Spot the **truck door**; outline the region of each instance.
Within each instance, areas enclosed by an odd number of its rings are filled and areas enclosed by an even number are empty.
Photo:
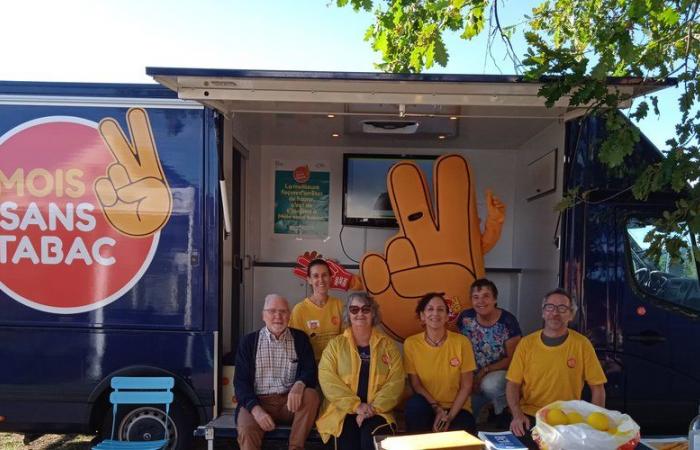
[[[697,250],[695,237],[688,233],[670,236],[683,241],[689,247],[681,250],[682,260],[673,260],[665,250],[657,260],[648,254],[649,244],[645,237],[656,229],[653,224],[660,211],[651,208],[630,210],[621,207],[618,211],[618,223],[625,228],[618,233],[623,242],[616,247],[625,249],[620,267],[624,267],[618,310],[618,347],[624,372],[624,385],[626,409],[634,418],[645,425],[645,432],[685,432],[690,421],[697,411],[697,403],[700,398],[700,360],[697,356],[700,306],[700,286],[698,282],[698,268],[693,249]]]

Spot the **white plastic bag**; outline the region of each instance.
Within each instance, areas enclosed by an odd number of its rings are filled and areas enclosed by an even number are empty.
[[[542,450],[587,450],[591,449],[604,450],[633,450],[639,441],[639,427],[630,416],[616,411],[605,409],[584,401],[575,400],[573,401],[560,401],[554,402],[540,409],[536,414],[536,424],[533,430],[533,437]],[[566,413],[577,412],[582,416],[584,423],[569,425],[560,425],[552,426],[546,422],[546,415],[548,411],[555,408],[559,409]],[[592,427],[585,422],[589,415],[594,412],[600,412],[606,415],[616,428],[615,432],[600,431]]]

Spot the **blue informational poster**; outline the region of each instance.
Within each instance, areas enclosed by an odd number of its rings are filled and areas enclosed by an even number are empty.
[[[291,235],[324,237],[328,236],[330,183],[330,174],[325,163],[307,163],[275,161],[274,218],[274,233]]]

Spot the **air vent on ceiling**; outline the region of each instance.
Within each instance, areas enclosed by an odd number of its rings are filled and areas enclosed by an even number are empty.
[[[361,134],[386,135],[398,137],[403,136],[408,137],[412,136],[425,138],[443,136],[446,138],[453,138],[458,136],[458,120],[451,120],[447,117],[416,117],[397,119],[384,117],[360,116],[348,116],[345,120],[345,134]]]
[[[420,124],[415,121],[380,120],[365,120],[361,121],[363,133],[382,134],[416,134]]]

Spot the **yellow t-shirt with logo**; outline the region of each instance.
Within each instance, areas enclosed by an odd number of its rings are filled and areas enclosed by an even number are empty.
[[[342,319],[343,303],[340,299],[330,296],[323,307],[319,307],[307,298],[295,305],[292,311],[290,319],[289,326],[303,331],[309,336],[316,361],[320,360],[323,351],[330,340],[334,337],[341,334],[343,330]]]
[[[431,346],[424,340],[424,332],[408,337],[404,343],[404,368],[406,373],[417,375],[423,386],[438,403],[443,408],[450,408],[459,390],[461,374],[476,370],[475,359],[471,343],[466,337],[460,334],[448,331],[446,341],[438,347]],[[471,402],[468,398],[462,408],[471,412]]]
[[[540,330],[523,338],[518,344],[506,376],[507,380],[521,385],[521,397],[520,404],[524,413],[533,416],[541,408],[554,401],[580,400],[585,381],[590,385],[605,384],[607,380],[591,343],[585,336],[573,330],[568,331],[569,335],[562,344],[554,347],[547,346],[542,342]]]

